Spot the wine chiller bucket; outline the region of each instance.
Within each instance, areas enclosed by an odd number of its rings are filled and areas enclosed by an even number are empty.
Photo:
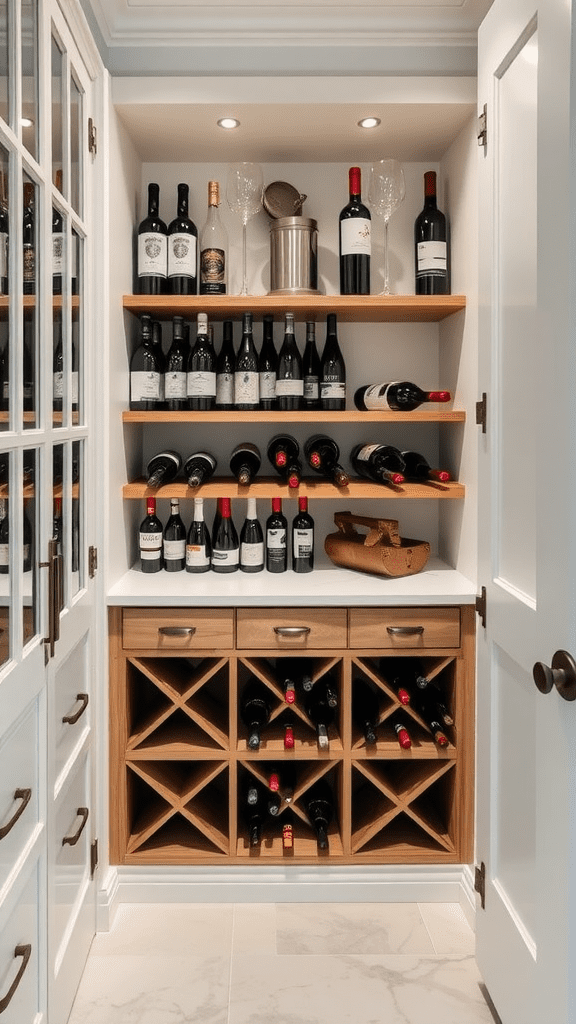
[[[317,293],[317,222],[311,219],[295,216],[279,218],[271,222],[270,239],[271,252],[270,263],[270,292],[284,294]]]

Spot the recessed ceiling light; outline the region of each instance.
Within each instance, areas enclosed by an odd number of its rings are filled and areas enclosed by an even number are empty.
[[[34,122],[31,118],[26,117],[22,117],[20,122],[22,127],[28,128],[33,126]]]
[[[240,125],[240,121],[238,119],[230,117],[223,117],[217,121],[217,125],[224,129],[232,129],[236,128]]]
[[[367,129],[374,128],[380,125],[381,121],[379,117],[370,116],[362,119],[357,123],[359,127]]]

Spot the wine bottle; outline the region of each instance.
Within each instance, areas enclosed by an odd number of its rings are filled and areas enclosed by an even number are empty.
[[[316,409],[320,407],[320,375],[321,369],[320,358],[316,346],[315,321],[306,321],[306,340],[302,363],[303,367],[303,408],[308,409]]]
[[[166,359],[162,346],[162,327],[160,321],[152,321],[152,349],[155,355],[159,374],[159,400],[157,408],[162,409],[166,408],[165,395],[165,381]]]
[[[63,219],[62,214],[56,206],[52,206],[52,291],[54,295],[62,295],[62,275],[65,267],[64,254],[64,244]],[[56,174],[56,186],[61,193],[62,191],[62,171],[60,168]]]
[[[227,294],[227,260],[228,242],[227,235],[220,218],[219,207],[220,202],[219,191],[219,183],[215,181],[208,181],[208,209],[207,218],[200,235],[200,294]]]
[[[403,720],[397,716],[395,716],[389,720],[391,727],[396,735],[397,740],[400,747],[405,750],[410,749],[412,744],[410,735]]]
[[[217,466],[217,461],[210,453],[203,451],[198,451],[191,454],[186,460],[184,464],[184,473],[189,487],[194,489],[198,487],[212,476]]]
[[[420,690],[425,689],[430,684],[424,673],[421,661],[416,658],[386,657],[379,660],[380,672],[396,689],[400,686],[405,688],[409,695],[416,689]]]
[[[289,488],[298,488],[301,477],[301,466],[299,460],[299,445],[295,438],[288,434],[277,434],[270,440],[267,450],[268,459],[275,470],[288,484]]]
[[[223,324],[223,334],[221,348],[216,363],[216,408],[223,410],[232,410],[234,406],[234,376],[236,360],[233,343],[233,322],[227,319]]]
[[[370,444],[358,444],[351,450],[350,457],[353,467],[359,475],[385,484],[389,483],[397,485],[402,483],[404,479],[403,473],[404,463],[399,450],[393,446],[376,443]]]
[[[261,740],[261,732],[267,725],[270,719],[271,708],[270,691],[261,683],[253,679],[247,684],[242,693],[240,703],[240,717],[248,731],[248,747],[253,750],[259,749]]]
[[[292,811],[283,816],[282,831],[282,843],[283,851],[292,850],[294,845],[294,832]]]
[[[6,190],[6,179],[3,172],[0,177],[0,294],[4,295],[8,295],[9,291],[8,274],[9,230],[9,211]]]
[[[292,568],[294,572],[301,573],[312,572],[314,565],[314,521],[308,511],[308,498],[301,495],[298,500],[299,504],[299,511],[292,521]]]
[[[379,701],[373,688],[361,677],[353,679],[352,702],[352,717],[355,724],[362,732],[366,743],[371,745],[376,743],[377,739],[376,730],[379,724]]]
[[[296,703],[296,678],[294,672],[295,659],[285,659],[287,660],[277,662],[277,675],[279,683],[284,692],[284,699],[286,703],[290,705]]]
[[[256,506],[256,498],[247,498],[247,512],[240,536],[240,571],[253,573],[264,570],[264,541],[262,529],[257,517]]]
[[[370,294],[371,225],[370,211],[361,201],[361,168],[352,166],[349,171],[349,202],[340,213],[339,224],[340,291],[342,295],[351,294]]]
[[[182,465],[182,460],[180,455],[176,451],[170,450],[163,450],[151,458],[148,462],[146,466],[145,474],[148,487],[156,488],[169,483],[175,479]]]
[[[144,313],[140,319],[140,342],[133,354],[130,363],[130,409],[152,411],[158,409],[160,402],[160,370],[152,341],[152,323],[150,315]]]
[[[53,323],[53,329],[55,340],[53,359],[53,385],[52,389],[53,399],[53,411],[61,411],[63,407],[64,383],[64,356],[62,338],[62,321],[55,319]]]
[[[273,316],[265,315],[263,319],[263,341],[258,360],[260,409],[271,410],[277,408],[276,391],[276,386],[278,363],[278,357],[274,346],[273,335]]]
[[[278,573],[287,571],[287,519],[282,513],[282,498],[272,498],[272,512],[266,523],[266,568],[269,572]]]
[[[334,719],[334,708],[330,705],[326,691],[324,686],[315,683],[310,692],[307,696],[305,704],[305,711],[316,730],[318,750],[329,750],[329,740],[328,729]]]
[[[424,208],[416,219],[414,230],[415,258],[415,294],[439,295],[448,293],[448,251],[446,221],[444,214],[437,209],[436,186],[436,171],[427,171],[424,176]]]
[[[444,748],[449,745],[449,740],[444,731],[443,725],[439,719],[437,712],[433,704],[427,697],[428,691],[426,690],[418,694],[414,702],[415,708],[430,730],[435,742],[439,747]]]
[[[10,569],[9,554],[9,532],[8,509],[8,502],[4,497],[0,501],[0,574],[8,574]]]
[[[36,290],[36,244],[35,221],[35,188],[33,182],[25,181],[23,187],[23,202],[24,206],[23,217],[23,294],[34,294]]]
[[[247,786],[244,794],[242,810],[245,822],[247,827],[249,839],[249,845],[252,847],[259,847],[261,840],[262,829],[266,815],[266,805],[265,792],[262,787],[257,784],[253,779]]]
[[[313,470],[330,480],[338,487],[347,487],[350,481],[349,476],[338,462],[340,455],[339,447],[333,439],[325,434],[316,434],[307,439],[304,446],[304,454],[308,463]]]
[[[361,410],[376,411],[390,409],[397,411],[413,411],[425,402],[444,403],[450,401],[451,395],[449,391],[425,391],[411,382],[404,381],[379,384],[364,385],[356,390],[354,397],[354,402],[357,408]]]
[[[323,410],[344,410],[346,402],[346,372],[344,360],[338,341],[336,323],[336,314],[328,314],[327,321],[327,332],[325,344],[321,359],[320,380],[320,405]]]
[[[34,320],[25,318],[23,329],[23,360],[22,364],[23,370],[22,388],[23,394],[23,411],[33,411],[35,408],[35,335]]]
[[[249,442],[244,442],[239,444],[234,448],[230,457],[230,470],[240,486],[249,486],[260,469],[261,462],[261,458],[259,450],[257,446]]]
[[[277,766],[272,766],[268,773],[268,788],[270,792],[275,792],[280,794],[282,801],[289,804],[293,801],[295,788],[295,776],[294,767],[292,764],[284,762],[281,768]]]
[[[316,833],[318,847],[321,851],[328,849],[328,830],[334,816],[334,801],[331,789],[326,779],[319,779],[308,791],[305,796],[305,807],[311,825]]]
[[[189,193],[189,186],[183,182],[177,185],[177,215],[168,226],[168,290],[173,294],[197,294],[197,228],[188,215]]]
[[[283,342],[279,352],[276,387],[277,408],[283,411],[297,410],[302,407],[303,399],[303,379],[302,362],[295,339],[294,328],[294,313],[285,313],[285,330]]]
[[[180,504],[178,498],[171,498],[170,503],[170,516],[165,525],[163,536],[163,550],[164,568],[169,572],[184,571],[186,562],[186,531],[180,515]]]
[[[259,405],[259,383],[258,358],[253,339],[253,318],[251,313],[243,313],[242,337],[235,364],[234,389],[234,402],[236,409],[245,410],[256,410]]]
[[[139,544],[141,571],[145,573],[159,572],[163,567],[162,556],[163,528],[160,521],[156,514],[156,499],[152,497],[146,497],[146,516],[140,525],[139,538]]]
[[[159,187],[157,183],[148,183],[148,211],[147,215],[140,224],[138,230],[138,244],[137,267],[138,289],[141,294],[161,294],[165,291],[167,272],[167,230],[166,225],[159,215]]]
[[[209,571],[211,566],[211,543],[208,529],[204,518],[203,499],[196,497],[194,501],[194,507],[193,518],[188,533],[186,544],[186,571],[192,573],[201,573]]]
[[[285,750],[292,750],[295,748],[294,725],[294,716],[290,713],[283,716],[284,735],[283,744]]]
[[[189,346],[186,335],[185,325],[183,317],[177,316],[172,319],[172,341],[166,357],[165,378],[165,385],[164,394],[167,408],[172,411],[181,411],[188,409],[187,384],[187,371],[189,355]]]
[[[404,475],[406,480],[420,481],[423,480],[429,480],[441,482],[446,482],[450,480],[450,474],[444,470],[431,468],[425,457],[420,453],[412,451],[403,451],[401,452],[405,465]]]
[[[212,409],[215,405],[216,389],[216,360],[214,350],[209,338],[207,313],[199,313],[197,317],[197,336],[196,341],[190,352],[187,375],[187,392],[189,408],[196,411],[204,411]]]
[[[218,498],[218,509],[220,516],[216,518],[212,536],[212,568],[214,572],[227,573],[239,570],[239,545],[237,533],[231,517],[231,498]]]

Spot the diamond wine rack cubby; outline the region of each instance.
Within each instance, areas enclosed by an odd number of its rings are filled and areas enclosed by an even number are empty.
[[[111,857],[112,863],[206,865],[221,863],[468,863],[473,854],[474,626],[472,606],[389,608],[214,608],[110,609],[111,667]],[[398,658],[416,658],[446,707],[445,744],[439,746],[415,699],[403,705],[391,667]],[[316,728],[306,712],[306,695],[297,689],[295,702],[288,701],[285,683],[295,659],[305,658],[312,684],[329,679],[337,700],[326,747],[320,748]],[[251,786],[266,793],[273,772],[280,777],[279,806],[264,819],[259,845],[251,845],[246,817],[246,791]],[[268,697],[269,719],[254,750],[240,712],[245,689],[256,681]],[[317,783],[328,784],[335,809],[328,829],[328,849],[320,849],[308,813],[308,798]],[[351,713],[356,689],[369,687],[377,702],[376,742],[368,743]],[[284,849],[281,834],[287,821],[292,825],[293,844]],[[400,747],[397,732],[399,722],[411,738],[410,748]],[[285,748],[286,726],[293,732],[294,747]]]

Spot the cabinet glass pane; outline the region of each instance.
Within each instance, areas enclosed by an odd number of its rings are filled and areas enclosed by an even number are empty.
[[[38,52],[37,23],[38,5],[37,0],[21,0],[21,51],[22,73],[22,111],[21,116],[23,144],[33,157],[38,158],[38,113],[39,109],[38,98]]]
[[[9,76],[9,48],[8,44],[9,38],[9,13],[7,0],[0,0],[0,115],[6,123],[9,123],[10,111],[10,94],[11,84]]]
[[[54,307],[53,312],[53,423],[54,427],[63,426],[63,418],[62,411],[63,407],[64,379],[63,334],[62,309]]]
[[[82,144],[83,106],[83,95],[72,73],[70,81],[70,158],[71,162],[70,201],[73,208],[79,215],[83,216],[83,190],[82,186],[83,172],[83,148]]]
[[[52,102],[51,106],[52,114],[52,179],[62,193],[63,143],[63,57],[62,52],[56,40],[52,36],[51,45],[51,61]]]
[[[66,475],[65,444],[58,444],[53,446],[53,517],[52,536],[57,542],[57,554],[60,558],[61,566],[60,578],[61,582],[61,588],[59,596],[59,606],[61,610],[64,605],[64,594],[66,570],[68,562],[69,545],[67,541],[67,535],[64,511],[64,482]]]
[[[23,580],[22,603],[23,629],[23,642],[27,643],[36,633],[37,613],[36,603],[37,587],[37,565],[36,548],[38,532],[37,527],[37,514],[38,504],[35,497],[35,488],[38,477],[38,453],[36,449],[28,449],[23,452],[23,488],[20,513],[23,521]]]
[[[83,539],[84,505],[84,441],[77,441],[72,443],[72,475],[71,520],[72,596],[85,586],[84,569],[84,563],[81,554],[85,547]]]
[[[11,612],[10,601],[11,590],[10,581],[9,540],[9,504],[8,500],[9,490],[9,472],[11,457],[11,453],[5,452],[0,454],[0,665],[10,658],[10,616]]]
[[[73,229],[71,237],[71,259],[72,325],[71,350],[71,374],[70,393],[72,413],[72,423],[77,424],[84,421],[83,390],[82,386],[84,359],[83,299],[84,295],[84,241]]]
[[[37,229],[36,222],[37,198],[37,188],[28,176],[23,174],[24,209],[23,238],[23,285],[24,297],[23,320],[23,393],[24,429],[35,428],[37,424],[36,407],[36,398],[37,394],[36,379],[37,360],[36,356],[37,320],[37,313],[35,301],[39,268],[38,263]]]
[[[9,258],[9,247],[8,243],[9,233],[8,188],[8,174],[9,164],[7,151],[0,145],[0,430],[9,429],[9,420],[10,400],[8,383],[9,379],[9,358],[10,354],[9,339],[9,272],[8,268]]]

